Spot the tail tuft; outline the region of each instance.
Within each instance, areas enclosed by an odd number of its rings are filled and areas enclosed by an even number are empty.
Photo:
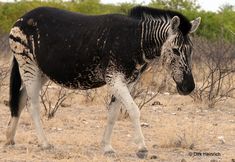
[[[12,68],[10,78],[10,98],[9,102],[11,114],[12,117],[18,117],[19,108],[20,94],[21,83],[22,83],[20,74],[19,69],[18,63],[15,57],[14,56],[12,64]]]

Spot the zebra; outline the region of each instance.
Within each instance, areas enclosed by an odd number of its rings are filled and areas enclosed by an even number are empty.
[[[94,15],[86,15],[50,7],[39,7],[27,13],[17,20],[11,29],[9,36],[10,47],[13,54],[12,68],[10,76],[10,97],[9,101],[10,105],[11,117],[7,129],[6,138],[6,145],[11,145],[15,144],[14,139],[20,115],[28,100],[30,106],[28,108],[34,123],[38,139],[43,149],[51,148],[42,128],[39,111],[39,94],[42,87],[49,79],[57,84],[67,88],[85,90],[100,87],[104,85],[109,85],[112,97],[109,109],[107,123],[102,140],[103,150],[105,154],[116,153],[111,144],[111,134],[120,109],[120,104],[123,104],[128,112],[133,125],[136,137],[135,141],[138,147],[137,156],[141,158],[146,156],[148,151],[144,139],[140,124],[140,112],[130,93],[142,74],[147,68],[152,63],[162,59],[176,84],[178,92],[183,95],[188,95],[195,87],[191,66],[192,48],[193,46],[191,41],[190,34],[195,32],[200,24],[201,18],[199,17],[190,22],[184,15],[176,11],[158,9],[141,6],[131,8],[128,15],[116,14]]]

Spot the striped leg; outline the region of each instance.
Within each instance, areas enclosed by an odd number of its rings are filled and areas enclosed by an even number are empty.
[[[42,148],[47,148],[50,146],[44,134],[40,120],[39,103],[39,93],[43,84],[46,82],[46,78],[42,74],[34,60],[33,54],[34,52],[34,44],[33,37],[30,38],[31,43],[20,27],[15,26],[11,30],[9,37],[9,43],[12,51],[14,55],[12,71],[11,76],[12,76],[11,93],[13,97],[11,100],[12,102],[11,108],[11,112],[13,112],[13,116],[18,116],[19,109],[21,112],[25,104],[26,100],[25,93],[27,93],[28,99],[29,105],[30,103],[29,111],[31,115],[35,125],[38,138],[42,144]],[[7,143],[14,143],[14,136],[19,117],[14,117],[10,122],[9,127],[7,133],[7,139],[8,139]],[[20,100],[22,103],[22,107],[18,106],[18,100],[19,96],[17,92],[23,84],[25,87],[22,92],[22,96]],[[20,82],[22,78],[23,83]],[[17,113],[14,114],[15,109]]]
[[[50,148],[51,146],[48,142],[43,130],[40,119],[40,115],[39,94],[41,89],[43,85],[47,82],[47,78],[44,76],[43,76],[41,72],[36,65],[34,61],[31,61],[34,59],[24,58],[23,60],[21,56],[17,56],[17,59],[19,63],[20,69],[20,73],[22,77],[23,84],[25,85],[26,92],[28,97],[29,109],[28,107],[29,113],[30,113],[33,120],[35,126],[38,139],[41,144],[42,148]]]
[[[106,154],[110,154],[115,153],[115,152],[111,145],[111,137],[113,128],[116,121],[117,120],[120,109],[121,104],[113,95],[110,103],[109,106],[108,122],[103,136],[102,144],[104,145],[104,153]]]
[[[21,113],[24,108],[26,104],[27,98],[26,88],[24,86],[20,91],[19,108],[18,114],[17,116],[12,115],[10,120],[8,124],[6,135],[6,137],[7,139],[5,144],[7,145],[11,145],[15,144],[15,143],[14,139],[18,123]]]
[[[138,145],[138,149],[137,156],[141,158],[146,157],[148,152],[144,141],[144,136],[143,136],[140,124],[140,112],[130,93],[128,88],[122,76],[118,76],[113,80],[112,84],[112,88],[111,86],[114,95],[117,99],[121,101],[121,102],[126,108],[129,114],[132,124],[133,124],[136,137],[136,144]]]
[[[42,77],[41,73],[36,66],[34,70],[34,73],[31,73],[30,77],[25,77],[27,78],[23,79],[26,87],[26,89],[28,96],[28,101],[30,105],[29,107],[29,111],[33,120],[36,130],[37,136],[42,147],[44,149],[50,148],[51,146],[48,142],[43,130],[40,118],[40,111],[39,98],[39,94],[41,89],[43,85],[46,81],[45,78]]]

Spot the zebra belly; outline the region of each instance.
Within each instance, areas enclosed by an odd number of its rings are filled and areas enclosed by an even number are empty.
[[[49,76],[46,74],[49,78],[51,80],[57,84],[58,84],[64,87],[71,89],[76,89],[85,90],[89,89],[96,88],[100,87],[106,84],[106,82],[104,80],[100,79],[96,76],[88,75],[77,75],[79,76],[75,78],[70,80],[66,80],[58,78],[56,78]]]
[[[81,79],[70,81],[64,82],[53,79],[50,79],[57,84],[58,84],[66,88],[73,89],[86,90],[100,87],[106,84],[106,82],[101,80],[95,80],[89,79],[91,80],[86,79],[82,80],[84,79],[80,80]]]
[[[67,88],[74,89],[78,89],[85,90],[95,88],[102,86],[106,84],[104,77],[104,75],[100,72],[102,71],[96,64],[96,68],[90,67],[83,67],[78,68],[75,66],[71,66],[71,64],[67,64],[70,66],[66,67],[65,64],[61,64],[63,65],[57,67],[49,66],[47,70],[46,70],[40,66],[39,67],[44,74],[51,80],[56,83]]]

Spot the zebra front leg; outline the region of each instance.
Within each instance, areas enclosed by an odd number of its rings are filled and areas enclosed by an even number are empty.
[[[21,113],[24,108],[26,104],[27,99],[27,95],[25,87],[20,90],[19,102],[19,106],[17,110],[15,110],[14,114],[12,111],[11,114],[11,118],[8,124],[6,134],[6,141],[5,145],[14,145],[15,143],[14,138],[15,136],[18,123]]]
[[[112,148],[111,143],[111,137],[114,125],[118,117],[118,116],[120,109],[120,103],[113,95],[111,101],[109,105],[108,120],[106,128],[103,136],[102,145],[104,145],[104,154],[111,154],[115,153],[115,150]]]
[[[131,96],[128,88],[123,77],[122,76],[118,76],[113,80],[112,85],[112,90],[114,95],[117,99],[121,101],[126,108],[129,114],[132,124],[133,124],[136,137],[136,143],[138,146],[138,150],[137,155],[139,158],[143,158],[147,156],[147,153],[148,151],[144,141],[144,136],[143,136],[140,124],[140,112],[138,107]]]

